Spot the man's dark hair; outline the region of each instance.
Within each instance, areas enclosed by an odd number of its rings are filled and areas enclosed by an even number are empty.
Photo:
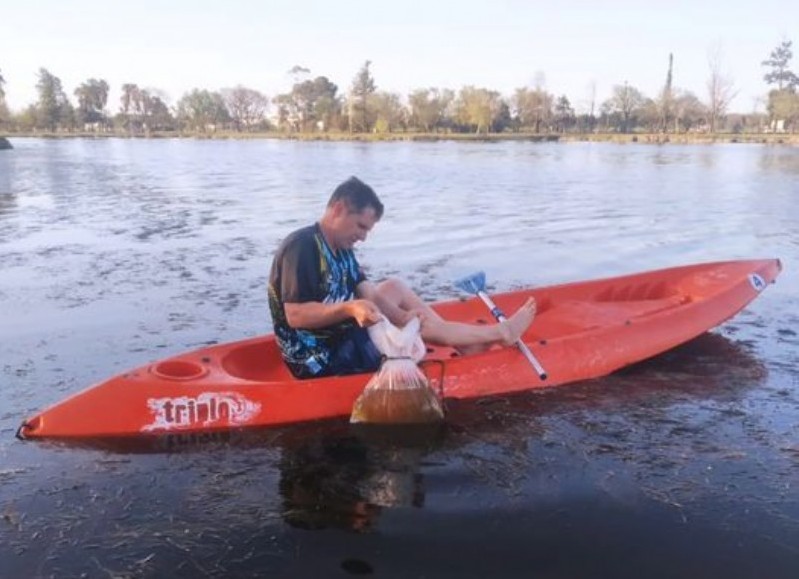
[[[328,203],[328,207],[332,206],[336,201],[342,200],[346,203],[350,210],[359,213],[368,207],[373,208],[378,221],[382,216],[384,209],[383,205],[372,188],[353,175],[348,179],[337,186],[330,198]]]

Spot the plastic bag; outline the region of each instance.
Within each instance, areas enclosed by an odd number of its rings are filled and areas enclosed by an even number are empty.
[[[409,424],[437,422],[443,419],[443,409],[440,401],[426,377],[417,365],[427,351],[420,335],[420,322],[416,317],[403,328],[398,328],[385,319],[368,328],[369,335],[376,346],[386,357],[377,373],[372,377],[355,403],[352,412],[350,422],[356,423]]]

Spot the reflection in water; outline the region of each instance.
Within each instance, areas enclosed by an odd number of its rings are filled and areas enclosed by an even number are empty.
[[[0,220],[5,215],[11,214],[16,208],[16,198],[13,194],[9,193],[3,193],[0,188]]]
[[[422,507],[424,503],[423,477],[419,471],[421,459],[425,451],[425,440],[439,432],[428,429],[414,431],[416,427],[393,429],[387,427],[367,428],[353,427],[354,434],[340,437],[316,437],[292,447],[283,447],[280,465],[280,493],[283,498],[284,520],[292,526],[307,529],[321,529],[332,527],[364,532],[374,529],[382,509],[410,506]]]
[[[759,157],[760,164],[760,168],[767,173],[771,173],[776,171],[786,173],[794,176],[799,174],[799,155],[794,147],[785,148],[781,147],[767,147]]]

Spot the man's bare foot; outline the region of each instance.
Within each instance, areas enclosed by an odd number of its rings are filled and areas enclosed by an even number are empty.
[[[512,316],[503,323],[499,325],[502,336],[502,340],[506,346],[512,345],[518,341],[533,321],[536,313],[536,300],[531,296]]]

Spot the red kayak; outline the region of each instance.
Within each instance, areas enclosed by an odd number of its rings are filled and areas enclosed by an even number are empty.
[[[546,379],[541,380],[518,348],[498,348],[463,357],[451,348],[430,346],[421,366],[444,399],[474,398],[554,386],[599,377],[682,344],[731,318],[777,278],[782,266],[777,258],[699,264],[604,279],[513,291],[492,296],[498,307],[512,313],[531,295],[538,301],[538,316],[522,339],[546,371]],[[118,375],[72,396],[24,422],[17,433],[22,438],[75,438],[138,437],[164,434],[210,432],[249,427],[273,426],[349,415],[370,374],[302,380],[294,379],[282,362],[273,334],[210,347],[165,359]],[[440,302],[433,306],[445,319],[474,323],[493,323],[490,312],[477,297],[464,300]]]

